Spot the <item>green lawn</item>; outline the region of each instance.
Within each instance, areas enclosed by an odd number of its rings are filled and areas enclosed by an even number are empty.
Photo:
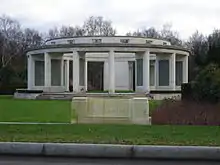
[[[82,125],[74,124],[72,125],[0,125],[0,141],[13,141],[44,142],[66,142],[89,143],[94,143],[129,144],[141,144],[174,145],[193,145],[216,146],[220,146],[220,127],[208,126],[151,126],[129,125]]]
[[[69,101],[45,100],[20,100],[14,99],[10,96],[1,96],[0,99],[0,121],[3,122],[10,121],[14,122],[18,121],[21,122],[70,122],[70,116],[71,104]]]
[[[70,122],[71,120],[71,103],[70,101],[56,100],[27,100],[13,99],[12,96],[0,96],[0,122],[9,122],[7,121],[14,122],[62,122],[60,123],[66,122]],[[150,113],[160,105],[161,101],[149,101],[150,111]]]

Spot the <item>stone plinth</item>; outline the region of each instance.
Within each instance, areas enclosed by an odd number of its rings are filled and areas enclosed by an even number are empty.
[[[149,108],[148,99],[145,97],[139,97],[141,98],[135,97],[134,98],[124,97],[74,97],[72,101],[72,113],[77,116],[77,123],[105,123],[126,124],[149,124]]]

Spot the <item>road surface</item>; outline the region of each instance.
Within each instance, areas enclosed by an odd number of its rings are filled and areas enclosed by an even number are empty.
[[[194,161],[166,161],[140,160],[112,159],[89,159],[69,158],[58,158],[52,157],[54,158],[48,157],[20,157],[4,156],[0,156],[0,165],[219,165],[220,163],[220,162],[214,162]]]

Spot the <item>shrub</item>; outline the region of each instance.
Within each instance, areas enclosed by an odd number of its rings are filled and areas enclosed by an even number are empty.
[[[149,114],[151,117],[152,112],[158,108],[160,106],[161,102],[162,101],[156,100],[149,100]]]
[[[164,100],[160,107],[159,107],[154,111],[152,113],[152,124],[160,124],[169,125],[167,124],[176,125],[220,125],[220,104],[213,104],[205,102],[204,103],[192,101],[180,101],[169,99],[168,100]]]
[[[217,65],[213,64],[210,64],[204,68],[197,76],[194,83],[192,83],[193,98],[198,101],[206,101],[214,103],[218,102],[220,99],[220,69]]]
[[[13,95],[16,90],[17,89],[21,88],[25,88],[26,89],[27,88],[26,84],[23,84],[19,85],[6,85],[2,86],[4,85],[0,86],[0,95]]]
[[[181,96],[182,100],[192,100],[193,99],[192,96],[193,91],[192,90],[192,84],[190,83],[185,83],[181,85]]]

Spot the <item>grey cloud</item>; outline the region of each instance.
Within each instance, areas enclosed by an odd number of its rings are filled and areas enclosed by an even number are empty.
[[[100,15],[108,19],[112,20],[114,27],[118,28],[120,33],[125,33],[131,29],[134,29],[153,26],[160,29],[164,23],[169,22],[173,23],[173,28],[181,33],[183,38],[187,37],[197,29],[205,33],[211,32],[214,27],[220,27],[220,23],[217,18],[220,14],[220,2],[217,0],[156,0],[103,0],[40,0],[1,0],[0,10],[0,14],[4,13],[18,19],[24,27],[30,27],[45,31],[54,26],[67,25],[82,25],[85,19],[92,15]]]

